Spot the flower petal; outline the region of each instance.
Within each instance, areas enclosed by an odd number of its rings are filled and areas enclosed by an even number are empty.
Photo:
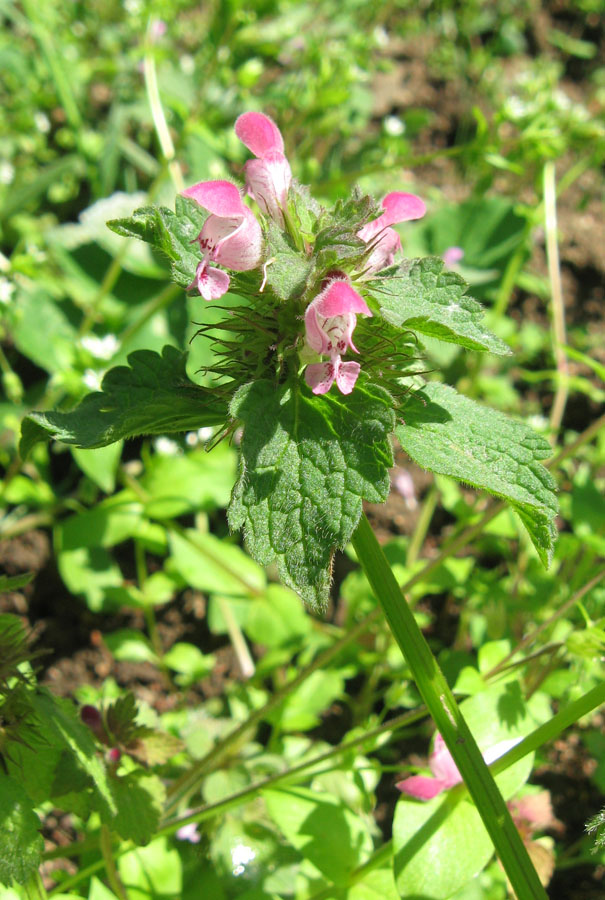
[[[415,195],[402,192],[392,192],[383,199],[382,204],[385,212],[375,220],[366,225],[356,233],[360,238],[367,243],[383,230],[391,225],[414,219],[421,218],[426,213],[426,207],[423,201]]]
[[[259,263],[262,257],[262,232],[259,224],[251,210],[246,207],[242,207],[243,214],[238,227],[222,237],[211,253],[211,258],[216,262],[235,271],[245,271],[255,268]],[[221,221],[219,218],[217,223],[213,223],[213,234],[218,235],[221,229]]]
[[[437,732],[434,739],[433,748],[429,760],[429,766],[435,778],[443,783],[445,787],[450,787],[461,782],[462,778],[441,734]]]
[[[307,366],[305,372],[305,378],[306,382],[314,394],[319,395],[325,394],[330,390],[335,378],[335,364],[331,361],[322,363],[315,363]]]
[[[385,268],[393,264],[396,251],[401,247],[401,241],[399,235],[392,228],[388,227],[382,231],[375,244],[369,256],[364,269],[364,274],[369,274],[380,271]]]
[[[385,225],[392,225],[398,223],[423,217],[426,212],[426,207],[424,201],[416,195],[403,192],[391,192],[383,198],[382,205],[385,211],[382,217],[385,221]]]
[[[209,300],[217,299],[225,294],[229,290],[230,279],[228,274],[214,267],[208,266],[205,259],[198,264],[194,281],[188,288],[197,287],[200,294],[204,299]]]
[[[194,199],[199,205],[220,217],[229,217],[233,216],[242,217],[245,209],[238,188],[229,181],[208,181],[199,183],[182,191],[182,195]]]
[[[321,328],[317,316],[317,298],[308,305],[305,314],[305,335],[308,345],[316,352],[320,354],[328,353],[331,347],[328,337]]]
[[[284,228],[284,218],[282,210],[287,201],[287,197],[291,182],[291,170],[285,155],[273,150],[261,159],[250,160],[245,164],[246,182],[248,191],[258,204],[262,212],[270,216],[280,227]]]
[[[441,793],[446,789],[447,785],[438,779],[428,776],[417,775],[404,779],[395,785],[401,792],[418,799],[425,800],[429,800]]]
[[[261,158],[272,151],[284,152],[283,138],[279,129],[272,119],[262,113],[252,112],[246,112],[236,120],[235,127],[236,135],[255,156]]]
[[[335,365],[336,371],[335,376],[338,389],[344,395],[350,394],[353,390],[360,371],[360,364],[354,361],[340,362],[339,358]]]
[[[365,301],[346,281],[337,280],[330,283],[326,289],[316,298],[317,304],[317,313],[325,318],[352,313],[361,313],[368,316],[373,316]]]

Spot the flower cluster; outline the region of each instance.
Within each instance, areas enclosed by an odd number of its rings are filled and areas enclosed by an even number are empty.
[[[383,213],[357,231],[357,237],[368,246],[355,272],[329,272],[324,275],[318,292],[307,300],[303,315],[305,326],[303,359],[306,366],[305,379],[314,394],[326,394],[334,382],[343,395],[353,390],[360,371],[360,363],[342,358],[349,351],[358,353],[352,338],[358,315],[371,317],[372,313],[366,301],[350,282],[355,279],[362,287],[364,281],[393,264],[396,251],[400,248],[400,238],[391,225],[424,216],[425,206],[421,199],[412,194],[392,191],[382,201]],[[242,272],[269,265],[262,228],[251,209],[244,202],[240,190],[229,181],[209,181],[197,184],[183,191],[184,196],[192,198],[209,213],[197,239],[203,255],[189,289],[195,289],[207,300],[217,300],[229,290],[230,278],[225,269]],[[289,197],[293,175],[284,152],[283,138],[276,124],[263,113],[248,112],[238,118],[235,125],[236,134],[255,158],[246,162],[244,168],[247,194],[254,200],[261,214],[292,235],[292,219],[289,213]]]

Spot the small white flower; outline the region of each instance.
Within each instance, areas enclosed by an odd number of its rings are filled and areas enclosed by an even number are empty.
[[[8,305],[10,302],[13,294],[15,290],[15,285],[6,278],[0,278],[0,304],[4,305]]]
[[[94,335],[87,335],[81,338],[81,343],[82,347],[93,355],[96,359],[108,360],[112,358],[119,348],[119,342],[116,336],[112,334],[108,334],[102,337]]]
[[[392,115],[384,117],[383,126],[386,133],[391,136],[399,136],[405,133],[405,124],[398,116]]]
[[[38,110],[34,115],[34,122],[36,127],[39,132],[45,134],[49,132],[51,126],[50,121],[46,115],[46,114]]]
[[[158,454],[166,456],[177,456],[182,452],[180,447],[177,442],[165,436],[159,436],[154,442],[155,449]]]
[[[102,379],[104,373],[100,371],[96,371],[90,368],[84,371],[82,379],[84,384],[92,391],[100,391]]]
[[[236,877],[244,873],[246,865],[255,859],[257,853],[250,847],[241,843],[231,848],[231,853],[233,868],[233,875]]]
[[[5,160],[5,161],[0,162],[0,183],[3,184],[8,185],[12,183],[14,179],[15,173],[15,169],[13,165],[9,162]]]
[[[179,60],[179,65],[182,72],[186,75],[192,75],[195,70],[195,62],[194,57],[189,54],[183,54]]]

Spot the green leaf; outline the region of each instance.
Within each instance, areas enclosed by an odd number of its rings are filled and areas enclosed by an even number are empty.
[[[111,547],[137,535],[143,515],[143,503],[129,490],[124,490],[100,502],[90,509],[73,515],[65,519],[58,525],[56,534],[57,548],[61,551],[69,551],[84,547]]]
[[[111,555],[101,547],[79,547],[75,549],[59,552],[57,559],[59,571],[63,580],[71,593],[84,595],[88,608],[95,612],[105,609],[117,609],[120,604],[112,600],[111,591],[123,585],[123,576],[119,567]]]
[[[285,233],[274,224],[270,223],[267,237],[268,243],[266,272],[267,276],[267,283],[281,301],[287,301],[298,298],[304,293],[309,276],[313,268],[313,260],[293,248],[286,237]]]
[[[252,641],[268,647],[280,647],[299,643],[311,632],[311,621],[295,594],[281,585],[273,584],[268,586],[265,596],[252,600],[245,626],[245,631]]]
[[[269,790],[263,794],[269,814],[293,846],[325,876],[337,884],[345,884],[353,870],[372,852],[372,840],[364,822],[349,809],[331,795],[300,788],[292,788],[283,791]]]
[[[493,853],[493,846],[476,808],[468,800],[462,800],[452,809],[450,798],[441,794],[429,802],[398,801],[393,822],[394,862],[395,877],[401,898],[412,900],[446,900],[484,868]]]
[[[434,382],[409,395],[401,410],[404,423],[394,430],[401,445],[411,458],[425,469],[463,481],[507,501],[520,517],[544,565],[550,565],[557,533],[554,521],[558,509],[554,481],[540,461],[549,457],[552,451],[548,442],[526,425],[478,404],[445,385]]]
[[[115,659],[120,662],[132,662],[136,663],[147,662],[158,665],[158,659],[145,635],[135,629],[127,628],[105,635],[104,640]]]
[[[128,886],[128,900],[158,900],[156,898],[181,897],[183,892],[183,880],[182,865],[178,850],[170,846],[168,839],[163,837],[154,839],[148,846],[120,856],[118,860],[118,868],[122,882]]]
[[[116,474],[122,450],[122,442],[119,441],[112,445],[95,449],[81,449],[74,447],[71,452],[77,464],[83,473],[89,477],[105,493],[110,494],[115,490]]]
[[[0,575],[0,593],[12,591],[16,591],[30,583],[34,577],[34,572],[29,572],[14,576]]]
[[[0,771],[0,883],[9,886],[14,881],[23,885],[38,868],[44,847],[44,842],[39,830],[41,826],[38,818],[32,809],[30,800],[22,786]]]
[[[52,744],[67,749],[74,758],[81,770],[91,779],[94,789],[93,801],[104,822],[110,823],[117,811],[116,805],[105,767],[98,756],[96,744],[89,729],[81,723],[76,714],[75,707],[70,702],[54,697],[46,689],[40,688],[32,696],[32,705],[39,721]]]
[[[232,528],[243,528],[248,550],[257,561],[266,565],[276,559],[281,579],[314,608],[324,608],[328,600],[333,552],[346,545],[360,518],[363,498],[373,502],[384,502],[389,490],[388,468],[392,465],[392,454],[388,436],[394,425],[390,396],[380,388],[359,383],[349,396],[332,394],[316,397],[302,384],[285,385],[278,388],[268,381],[259,381],[241,388],[234,398],[231,409],[233,416],[243,420],[245,427],[241,446],[242,460],[240,478],[234,490],[229,511],[229,521]]]
[[[70,370],[74,363],[77,345],[77,333],[61,306],[42,287],[37,285],[30,291],[20,289],[15,304],[15,324],[11,336],[17,348],[37,365],[50,373],[64,373]]]
[[[115,775],[111,777],[111,788],[112,796],[118,811],[111,825],[125,841],[129,839],[142,846],[150,842],[158,826],[165,797],[165,789],[160,779],[156,776],[140,772],[132,772],[123,776]]]
[[[468,286],[458,274],[445,268],[443,261],[437,258],[406,260],[393,272],[371,282],[369,292],[379,305],[382,315],[390,324],[403,329],[408,329],[474,350],[485,351],[501,355],[510,355],[510,348],[499,338],[482,325],[483,309],[477,301],[464,295]]]
[[[115,894],[111,891],[100,881],[94,877],[91,880],[88,900],[118,900]]]
[[[128,358],[129,366],[116,367],[107,372],[102,383],[102,391],[88,394],[75,409],[69,412],[33,413],[23,421],[20,453],[24,459],[35,443],[52,438],[84,448],[102,447],[124,438],[145,434],[162,434],[187,430],[196,430],[203,426],[221,424],[226,419],[226,410],[211,390],[197,386],[187,378],[185,367],[186,355],[170,346],[165,346],[161,355],[147,350],[134,351]]]
[[[208,215],[193,199],[180,196],[176,197],[175,212],[163,207],[145,207],[135,210],[131,217],[107,221],[107,226],[116,233],[124,237],[136,238],[150,244],[167,257],[172,265],[172,277],[175,282],[186,289],[194,279],[196,268],[201,259],[200,249],[195,247],[196,240]]]
[[[367,221],[380,215],[380,211],[372,197],[355,194],[352,198],[336,203],[330,222],[317,235],[314,247],[317,261],[317,268],[320,272],[335,268],[340,268],[344,262],[351,264],[361,259],[368,251],[366,243],[356,234]]]
[[[167,564],[167,569],[178,572],[187,584],[205,592],[215,592],[236,596],[245,596],[258,594],[263,591],[266,585],[265,572],[239,548],[213,535],[199,532],[189,529],[181,535],[175,532],[170,535],[171,557]]]
[[[321,721],[320,715],[331,706],[335,700],[345,695],[345,672],[338,670],[329,669],[327,670],[314,672],[296,689],[292,692],[280,709],[269,715],[268,719],[284,732],[291,731],[306,731],[316,727]]]
[[[149,516],[159,518],[170,518],[194,511],[204,510],[208,511],[227,506],[236,475],[236,455],[233,448],[224,441],[208,452],[202,448],[198,448],[182,456],[168,456],[157,454],[148,460],[145,471],[140,480],[141,485],[150,497],[144,507]]]
[[[346,900],[399,900],[399,895],[394,880],[394,876],[391,866],[378,869],[370,870],[361,881],[352,886],[346,893]]]

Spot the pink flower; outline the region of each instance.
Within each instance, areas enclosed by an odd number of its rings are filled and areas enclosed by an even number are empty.
[[[238,137],[257,158],[246,163],[244,167],[248,192],[256,201],[260,209],[282,228],[285,226],[284,211],[292,178],[290,166],[284,154],[283,138],[276,124],[267,116],[261,113],[249,112],[240,116],[235,123],[235,131]]]
[[[441,735],[436,733],[432,752],[429,759],[429,766],[432,772],[432,776],[417,775],[406,778],[396,784],[397,788],[404,793],[417,799],[430,800],[445,790],[461,782],[462,778],[452,757]],[[483,754],[484,761],[489,765],[513,747],[521,738],[517,738],[498,743]]]
[[[464,250],[461,247],[453,246],[446,249],[442,255],[442,258],[447,268],[453,269],[457,268],[457,264],[462,260],[465,254]]]
[[[200,843],[201,839],[201,836],[199,832],[197,823],[193,822],[183,826],[176,831],[175,836],[178,840],[187,841],[194,844]]]
[[[364,226],[357,234],[365,242],[372,245],[371,252],[366,264],[365,273],[372,274],[393,264],[395,252],[400,248],[400,236],[389,226],[406,221],[421,218],[427,212],[424,202],[415,195],[402,192],[391,192],[383,198],[382,205],[386,211],[375,220]]]
[[[206,300],[217,299],[227,292],[230,281],[229,276],[221,270],[209,265],[209,260],[236,271],[244,271],[255,268],[260,261],[262,253],[262,231],[252,212],[242,201],[239,191],[235,185],[226,181],[209,181],[199,183],[183,191],[183,195],[191,198],[211,213],[205,222],[198,238],[201,249],[204,255],[197,267],[195,279],[188,289],[196,287]]]
[[[352,361],[342,362],[341,356],[349,349],[358,352],[352,341],[352,334],[356,324],[356,314],[373,315],[361,296],[345,280],[333,280],[308,306],[305,314],[306,342],[310,348],[321,355],[330,355],[330,361],[308,365],[305,372],[305,379],[314,394],[324,394],[328,392],[335,381],[342,394],[349,394],[353,389],[360,370],[360,364]]]

